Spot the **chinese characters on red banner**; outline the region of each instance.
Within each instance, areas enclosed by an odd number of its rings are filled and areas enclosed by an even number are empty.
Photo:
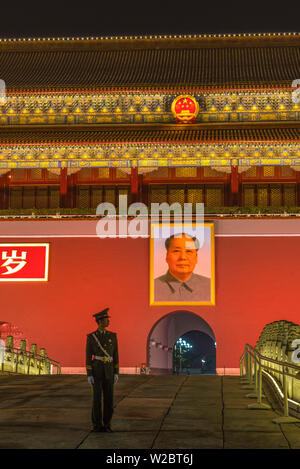
[[[49,243],[0,243],[0,281],[48,281],[49,250]]]

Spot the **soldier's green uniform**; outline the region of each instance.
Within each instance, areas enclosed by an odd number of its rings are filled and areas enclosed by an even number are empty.
[[[118,344],[116,333],[104,330],[102,333],[99,329],[94,332],[87,335],[86,350],[86,366],[87,376],[94,376],[93,393],[92,421],[94,429],[98,429],[110,427],[110,423],[113,413],[113,395],[114,375],[119,374]],[[107,310],[94,316],[97,320],[107,316]],[[102,393],[103,395],[103,416],[102,413]],[[106,312],[106,316],[102,313]]]

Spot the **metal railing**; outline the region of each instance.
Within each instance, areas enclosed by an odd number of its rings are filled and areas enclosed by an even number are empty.
[[[247,397],[258,399],[256,403],[248,405],[248,409],[270,409],[270,406],[262,402],[263,395],[262,392],[262,375],[264,375],[272,385],[277,395],[283,403],[283,416],[273,420],[274,423],[300,423],[300,420],[289,415],[290,408],[298,412],[300,418],[300,365],[283,362],[261,355],[257,350],[248,344],[246,344],[245,349],[240,359],[240,375],[242,383],[247,384],[246,389],[251,389],[255,392],[247,395]]]
[[[61,374],[61,368],[60,363],[44,355],[36,354],[26,350],[4,346],[0,351],[0,356],[1,362],[0,366],[1,372],[17,373],[36,375]]]

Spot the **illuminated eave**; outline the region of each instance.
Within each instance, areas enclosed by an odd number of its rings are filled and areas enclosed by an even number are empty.
[[[116,40],[120,41],[125,40],[135,41],[137,40],[176,39],[193,39],[216,38],[244,38],[242,37],[251,38],[288,37],[300,36],[299,32],[262,32],[258,33],[238,33],[210,34],[170,35],[135,35],[107,36],[61,37],[42,37],[20,38],[0,38],[0,42],[24,42],[57,41],[89,41],[102,40],[107,41]]]

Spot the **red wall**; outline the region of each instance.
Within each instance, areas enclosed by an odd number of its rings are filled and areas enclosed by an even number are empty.
[[[20,328],[32,343],[45,347],[50,357],[61,362],[62,366],[84,366],[86,334],[96,329],[92,314],[110,306],[111,320],[110,329],[118,333],[120,354],[120,367],[135,366],[146,360],[146,349],[147,337],[154,324],[164,315],[179,309],[184,309],[200,315],[214,331],[217,344],[217,367],[239,367],[239,358],[246,342],[254,345],[265,325],[270,322],[283,319],[299,323],[299,281],[300,237],[265,237],[219,237],[216,229],[215,251],[216,265],[216,306],[181,307],[163,306],[149,306],[149,239],[52,238],[2,237],[0,242],[50,242],[49,283],[0,283],[1,312],[0,320],[11,322]],[[31,223],[33,233],[35,221],[27,222],[26,231]]]

